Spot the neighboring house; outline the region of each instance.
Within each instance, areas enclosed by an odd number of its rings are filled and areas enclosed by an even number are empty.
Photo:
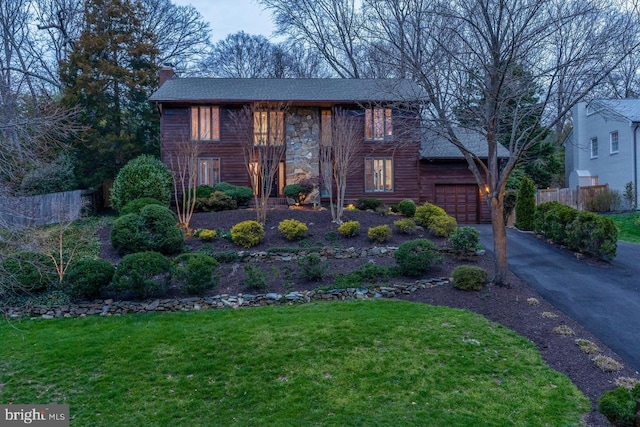
[[[240,141],[252,133],[240,135],[230,124],[232,116],[246,106],[284,103],[288,106],[284,117],[265,118],[269,128],[278,126],[285,134],[286,154],[282,160],[272,197],[282,199],[284,186],[306,178],[317,179],[320,175],[319,146],[331,128],[329,124],[336,109],[351,111],[360,128],[361,144],[357,159],[352,163],[347,185],[346,200],[353,201],[361,197],[375,197],[392,204],[408,197],[416,202],[435,201],[436,192],[426,190],[424,174],[441,174],[442,178],[432,178],[437,185],[451,184],[456,192],[459,185],[475,185],[469,169],[461,166],[460,155],[453,159],[439,159],[431,163],[421,161],[421,142],[418,112],[420,88],[408,81],[384,79],[271,79],[177,78],[171,69],[164,67],[160,73],[160,88],[150,97],[161,113],[161,149],[163,161],[170,165],[169,155],[181,141],[186,140],[205,144],[198,160],[198,183],[212,186],[221,181],[249,187],[251,183]],[[464,222],[485,222],[491,218],[480,213],[477,200],[469,199],[476,216],[467,213],[458,215],[458,206],[450,212]],[[262,136],[254,129],[253,136],[257,142]],[[254,113],[254,120],[260,120],[259,111]],[[479,194],[477,184],[474,191]]]
[[[588,103],[578,103],[573,110],[573,130],[565,141],[565,171],[568,188],[584,186],[608,184],[610,189],[624,192],[626,183],[632,182],[637,196],[638,174],[640,163],[638,156],[638,145],[640,118],[640,99],[619,99],[615,100],[595,100]]]

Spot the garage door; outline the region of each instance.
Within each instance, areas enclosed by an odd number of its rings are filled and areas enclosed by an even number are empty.
[[[445,209],[448,214],[456,218],[458,223],[479,223],[479,198],[477,185],[473,184],[466,185],[440,184],[435,184],[435,193],[436,199],[435,204]]]

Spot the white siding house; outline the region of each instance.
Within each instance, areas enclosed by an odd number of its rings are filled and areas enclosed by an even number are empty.
[[[565,170],[568,187],[573,188],[580,186],[608,184],[611,190],[617,190],[623,193],[628,182],[633,182],[637,194],[640,164],[640,129],[640,99],[620,99],[616,100],[595,100],[588,103],[581,102],[575,106],[573,112],[573,131],[565,142]]]

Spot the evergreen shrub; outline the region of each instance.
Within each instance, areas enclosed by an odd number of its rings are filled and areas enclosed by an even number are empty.
[[[416,239],[402,243],[394,255],[396,262],[402,274],[409,276],[416,276],[426,272],[437,262],[442,261],[442,256],[433,242],[427,239]]]
[[[485,270],[477,266],[466,265],[462,265],[455,268],[452,273],[452,286],[458,289],[465,290],[474,290],[478,291],[482,289],[486,283],[487,275]]]
[[[260,243],[264,236],[264,229],[261,224],[254,220],[248,220],[239,223],[233,226],[230,231],[232,240],[234,243],[247,248],[252,247]]]
[[[106,260],[85,258],[86,259],[75,260],[71,263],[67,271],[64,276],[64,283],[66,288],[66,292],[74,299],[79,300],[93,299],[98,297],[103,289],[111,283],[115,270],[114,266]]]
[[[168,167],[160,160],[150,155],[142,155],[130,161],[119,171],[113,184],[110,197],[110,201],[113,208],[119,211],[130,201],[144,197],[149,197],[154,198],[161,202],[164,206],[169,206],[171,200],[173,185],[173,179],[172,174]]]
[[[129,293],[135,298],[142,299],[155,294],[160,294],[170,275],[171,266],[169,260],[163,255],[157,252],[148,251],[125,255],[120,261],[116,269],[112,282],[112,287],[115,291],[120,292]]]

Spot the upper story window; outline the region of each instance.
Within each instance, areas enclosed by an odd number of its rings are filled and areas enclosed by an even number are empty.
[[[256,111],[253,113],[254,117],[254,145],[284,145],[284,112],[280,111]]]
[[[392,110],[388,108],[367,108],[365,111],[365,140],[376,141],[382,141],[391,139],[393,135],[392,120]]]
[[[595,138],[591,138],[590,144],[591,158],[597,158],[598,156],[598,139],[594,137]]]
[[[220,139],[219,122],[219,107],[215,106],[195,106],[191,108],[191,140],[206,141],[216,141]]]
[[[610,154],[614,154],[618,153],[619,148],[618,137],[618,131],[614,131],[610,133]]]

